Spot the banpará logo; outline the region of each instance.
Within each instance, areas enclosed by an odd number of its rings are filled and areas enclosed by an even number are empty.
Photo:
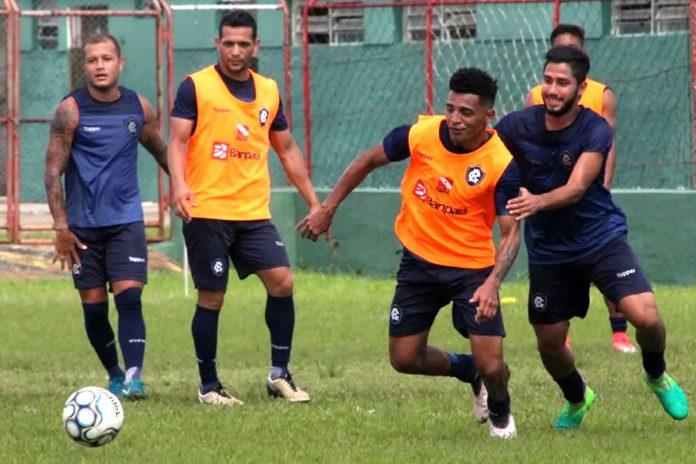
[[[402,319],[402,310],[396,306],[392,306],[390,313],[390,318],[391,324],[396,325],[400,323]]]
[[[532,297],[532,304],[535,310],[541,312],[545,310],[547,305],[547,299],[545,295],[539,293],[535,293]]]
[[[223,275],[225,268],[225,261],[221,258],[216,258],[211,264],[211,269],[213,273],[216,277],[219,277]]]
[[[267,124],[269,116],[269,112],[267,108],[262,108],[259,112],[259,121],[261,125],[261,126],[265,126]]]
[[[421,200],[425,201],[427,197],[427,189],[424,183],[424,182],[419,179],[417,182],[413,192],[415,196],[416,196]]]
[[[125,121],[125,127],[127,132],[129,136],[134,137],[137,135],[138,130],[138,126],[137,121],[133,118],[127,118]]]
[[[481,167],[477,165],[478,166],[472,166],[467,169],[466,175],[467,183],[471,186],[475,186],[479,184],[485,176],[485,173]]]

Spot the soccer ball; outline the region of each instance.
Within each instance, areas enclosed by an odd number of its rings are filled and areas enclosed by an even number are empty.
[[[117,397],[107,390],[97,387],[86,387],[72,393],[66,401],[63,411],[63,421],[65,429],[70,437],[78,443],[85,446],[92,447],[102,446],[112,441],[118,434],[122,426],[124,418],[124,412],[121,403]]]

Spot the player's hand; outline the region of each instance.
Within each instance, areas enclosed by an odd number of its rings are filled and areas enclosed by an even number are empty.
[[[521,187],[519,196],[512,199],[507,202],[506,207],[512,217],[513,216],[518,222],[537,213],[542,208],[542,203],[539,196],[531,194],[527,189]]]
[[[297,224],[296,228],[300,233],[302,238],[309,239],[316,241],[322,233],[326,233],[326,239],[328,242],[331,238],[330,226],[332,221],[333,213],[324,204],[315,209],[314,208],[310,209],[310,213]]]
[[[80,242],[80,241],[68,228],[56,230],[55,249],[55,254],[52,262],[60,261],[61,270],[71,270],[74,265],[81,266],[81,263],[77,249],[86,250],[87,246]]]
[[[181,183],[173,185],[172,189],[171,204],[174,208],[176,215],[186,222],[191,222],[191,217],[187,205],[187,201],[192,207],[197,207],[194,196],[187,185],[181,181]]]
[[[481,286],[477,288],[469,302],[477,305],[477,311],[475,317],[475,321],[478,323],[484,323],[490,321],[495,318],[499,309],[498,288],[495,284],[487,280]]]

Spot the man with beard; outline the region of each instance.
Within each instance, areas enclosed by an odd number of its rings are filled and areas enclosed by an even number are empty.
[[[579,104],[595,112],[605,118],[616,132],[616,120],[617,102],[616,97],[612,89],[604,84],[589,78],[585,79],[587,85],[580,99]],[[613,303],[605,298],[605,303],[609,313],[609,321],[612,333],[612,346],[614,351],[624,353],[635,353],[636,349],[628,337],[626,320]],[[560,24],[551,32],[550,39],[552,47],[563,45],[573,46],[586,52],[584,47],[585,33],[584,29],[578,25],[568,24]],[[613,182],[616,160],[615,154],[616,150],[614,142],[607,156],[603,185],[609,191]],[[541,85],[537,85],[529,91],[526,101],[525,106],[541,105],[544,103],[542,98]],[[565,342],[570,345],[569,338]]]
[[[616,304],[635,328],[642,355],[645,382],[669,415],[676,420],[684,419],[688,413],[687,399],[680,387],[666,372],[664,354],[666,342],[665,326],[659,315],[654,293],[627,241],[627,223],[624,214],[614,203],[609,192],[603,185],[606,157],[612,145],[612,128],[602,117],[578,104],[585,87],[590,64],[586,53],[574,46],[557,46],[547,53],[543,72],[542,93],[544,104],[509,114],[497,124],[496,129],[519,165],[522,189],[520,196],[507,202],[508,211],[519,221],[525,219],[525,240],[529,257],[529,280],[528,316],[536,334],[538,350],[545,368],[558,384],[567,402],[554,424],[556,429],[577,429],[595,399],[595,392],[587,386],[575,366],[574,355],[564,344],[571,317],[585,317],[588,309],[590,284],[594,283],[603,295]]]
[[[119,85],[118,80],[125,63],[118,41],[112,35],[100,34],[87,39],[83,48],[86,87],[71,92],[57,107],[51,125],[49,142],[46,155],[45,186],[56,233],[54,261],[60,260],[61,267],[72,270],[74,284],[80,295],[88,338],[109,376],[108,390],[120,397],[139,399],[145,397],[145,387],[140,377],[145,352],[146,334],[141,301],[142,291],[147,279],[147,249],[142,207],[137,176],[138,141],[150,152],[161,167],[167,172],[166,145],[158,131],[157,120],[149,102],[135,92]],[[107,282],[113,294],[118,316],[118,336],[126,371],[120,367],[113,331],[108,318]],[[60,180],[65,172],[65,194]]]
[[[403,246],[403,255],[397,276],[397,286],[390,309],[389,350],[391,365],[400,373],[453,377],[472,386],[474,394],[474,417],[480,422],[490,421],[489,434],[495,438],[508,439],[516,436],[515,422],[511,413],[508,389],[509,370],[503,356],[504,327],[498,299],[498,290],[517,254],[520,240],[518,223],[507,213],[505,203],[519,193],[519,180],[516,165],[495,132],[487,127],[496,113],[493,107],[497,91],[497,83],[490,75],[477,68],[464,68],[454,73],[450,80],[445,115],[420,117],[416,124],[396,127],[379,143],[359,155],[343,173],[319,210],[307,216],[297,225],[304,237],[316,240],[319,235],[328,231],[338,206],[372,170],[389,163],[410,159],[401,186],[402,207],[395,224],[396,234]],[[453,327],[470,340],[472,355],[443,351],[427,343],[430,329],[440,309],[451,303]],[[493,238],[493,224],[497,218],[501,234],[497,254]]]

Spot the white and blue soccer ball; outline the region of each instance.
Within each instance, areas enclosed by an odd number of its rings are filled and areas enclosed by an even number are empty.
[[[118,434],[123,424],[124,416],[124,411],[121,403],[117,397],[107,390],[97,387],[86,387],[72,393],[68,398],[63,409],[63,421],[65,429],[69,436],[79,444],[90,447],[99,447],[111,442]]]

